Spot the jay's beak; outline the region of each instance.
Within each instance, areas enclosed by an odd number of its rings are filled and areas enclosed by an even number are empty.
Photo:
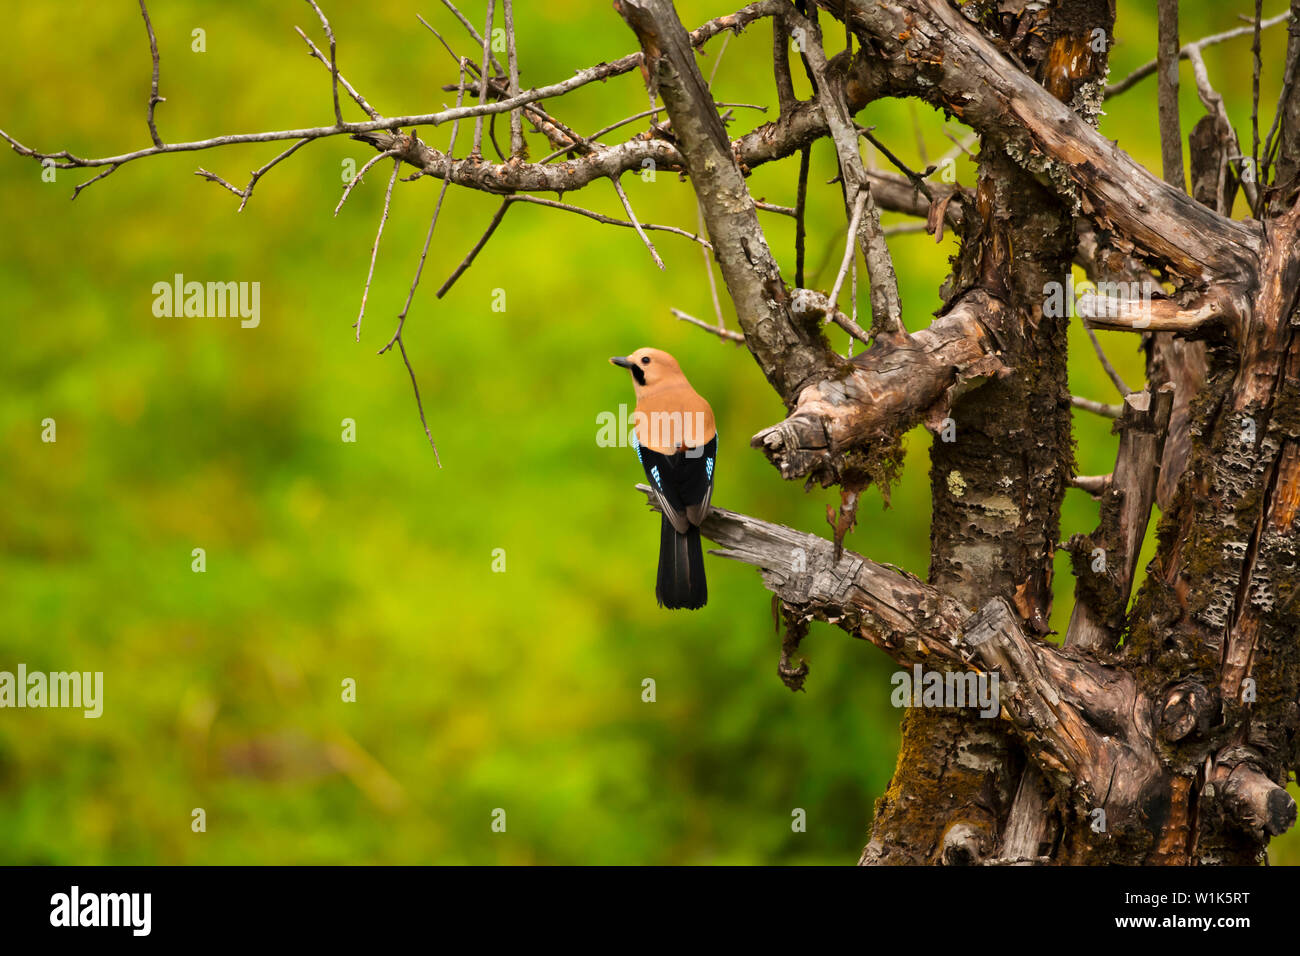
[[[616,356],[609,359],[610,363],[617,366],[629,369],[634,368],[634,363],[625,357],[620,357]]]

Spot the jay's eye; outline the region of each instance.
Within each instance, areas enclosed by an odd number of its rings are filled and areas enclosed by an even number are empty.
[[[641,359],[642,364],[648,365],[651,360],[649,356],[646,356]]]

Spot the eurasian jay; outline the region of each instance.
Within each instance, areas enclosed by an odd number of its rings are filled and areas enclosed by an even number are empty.
[[[717,444],[715,423],[711,407],[691,386],[673,356],[659,349],[643,348],[626,357],[611,357],[610,363],[630,370],[637,400],[633,441],[638,458],[662,509],[660,550],[655,597],[662,607],[692,609],[703,607],[708,599],[699,526],[709,514]]]

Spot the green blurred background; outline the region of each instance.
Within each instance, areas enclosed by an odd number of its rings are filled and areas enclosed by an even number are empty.
[[[672,351],[716,410],[722,440],[715,503],[822,534],[832,493],[783,482],[747,439],[783,412],[747,353],[672,318],[669,307],[712,315],[701,249],[680,236],[653,235],[668,271],[659,273],[635,235],[558,211],[517,205],[478,262],[441,302],[432,293],[482,232],[497,200],[450,190],[405,336],[445,468],[436,468],[399,355],[379,356],[408,290],[439,183],[398,183],[358,346],[352,334],[390,166],[377,165],[335,218],[345,165],[375,154],[340,137],[310,144],[264,178],[244,212],[230,193],[191,174],[200,165],[239,185],[286,144],[243,146],[132,163],[68,203],[84,172],[63,170],[51,185],[32,160],[0,154],[0,283],[4,291],[0,425],[0,669],[104,671],[104,717],[63,710],[0,711],[0,863],[847,863],[855,861],[895,761],[900,713],[889,704],[891,664],[881,652],[818,624],[802,647],[812,671],[801,695],[781,685],[769,597],[753,569],[710,558],[710,605],[698,614],[660,612],[652,596],[658,525],[631,486],[641,477],[631,450],[597,446],[597,416],[633,400],[626,377],[604,361],[649,343]],[[33,148],[105,156],[147,145],[148,45],[135,3],[15,5],[0,39],[0,127]],[[306,55],[293,25],[324,41],[306,3],[214,4],[176,1],[151,8],[163,59],[158,127],[167,141],[330,123],[329,73]],[[420,12],[467,55],[473,44],[437,2],[328,3],[342,72],[386,116],[432,111],[453,100],[454,62],[414,17]],[[635,48],[628,30],[607,2],[518,5],[523,84],[542,85]],[[916,430],[889,510],[869,491],[850,547],[924,576],[928,565],[928,433]],[[261,327],[243,330],[234,319],[155,318],[152,285],[179,272],[188,279],[261,282]],[[828,288],[843,244],[842,211],[830,148],[816,147],[810,199],[809,284]],[[928,322],[953,244],[908,232],[891,238],[910,326]],[[729,42],[714,85],[720,101],[771,103],[769,27],[763,23]],[[861,114],[908,163],[922,167],[916,122],[930,160],[952,148],[942,117],[916,103],[881,102]],[[586,133],[647,106],[635,73],[554,102],[556,115]],[[1153,79],[1109,104],[1102,131],[1158,169]],[[640,218],[695,229],[693,194],[674,175],[623,180]],[[1248,38],[1206,51],[1211,73],[1246,144],[1251,100]],[[1114,78],[1155,56],[1154,5],[1120,0]],[[1077,416],[1078,472],[1108,472],[1116,448],[1106,420]],[[1069,369],[1074,393],[1111,402],[1117,397],[1076,324]],[[1236,27],[1250,3],[1184,4],[1184,39]],[[792,205],[796,160],[755,171],[754,195]],[[1266,33],[1263,126],[1271,122],[1286,34]],[[1095,527],[1096,504],[1072,489],[1064,502],[1063,537]],[[1135,338],[1102,334],[1127,382],[1143,380]],[[769,240],[792,276],[793,222],[768,216]],[[598,184],[566,199],[622,217],[613,188]],[[1068,621],[1073,579],[1060,556],[1054,626]],[[729,3],[680,2],[688,27],[733,9]],[[1273,863],[1300,863],[1296,833],[1274,843]],[[1202,115],[1184,65],[1184,132]],[[765,119],[738,109],[733,136]],[[42,419],[56,419],[58,442],[41,443]],[[207,572],[190,571],[195,547],[207,549]],[[722,45],[717,38],[701,57],[707,76]],[[793,809],[807,810],[807,832],[791,832]],[[491,832],[493,809],[506,810],[507,832]],[[341,441],[343,418],[356,420],[356,443]],[[208,830],[191,832],[191,810],[202,807]],[[657,702],[642,702],[643,679],[656,680]],[[344,679],[356,680],[357,702],[341,701]],[[194,29],[205,30],[206,52],[191,51]],[[447,127],[420,133],[445,148]],[[505,573],[492,571],[494,549],[505,549]]]

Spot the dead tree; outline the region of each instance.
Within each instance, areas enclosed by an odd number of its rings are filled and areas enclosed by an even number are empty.
[[[841,489],[834,541],[718,509],[703,526],[724,555],[759,567],[789,626],[780,673],[796,687],[803,675],[790,658],[809,620],[828,621],[908,667],[999,675],[1002,710],[994,721],[957,708],[908,710],[896,773],[878,808],[862,863],[1252,864],[1297,815],[1284,786],[1300,759],[1300,618],[1297,531],[1300,491],[1300,0],[1282,14],[1212,37],[1180,46],[1176,1],[1160,0],[1159,60],[1108,87],[1113,0],[1059,0],[1038,4],[985,0],[761,0],[687,32],[669,0],[613,0],[641,50],[545,87],[521,90],[511,0],[503,0],[506,64],[491,49],[496,4],[489,2],[482,33],[448,2],[474,47],[464,56],[434,30],[455,68],[456,107],[418,116],[384,117],[340,73],[334,31],[312,0],[329,52],[299,34],[329,76],[335,122],[326,126],[169,143],[159,129],[160,50],[141,0],[153,64],[146,119],[153,145],[103,159],[37,151],[0,132],[18,153],[54,167],[95,172],[76,191],[148,156],[263,142],[288,144],[241,188],[202,168],[197,173],[248,202],[260,178],[312,140],[346,135],[371,145],[388,177],[380,235],[397,182],[430,179],[457,186],[501,196],[487,231],[438,291],[439,298],[471,264],[515,203],[536,203],[636,230],[657,263],[651,232],[670,231],[701,243],[717,264],[741,329],[693,320],[747,347],[788,414],[751,440],[784,477]],[[862,490],[897,471],[901,435],[919,423],[961,436],[933,447],[931,563],[928,582],[842,549]],[[859,150],[864,136],[894,157],[854,116],[879,97],[916,97],[969,128],[979,141],[977,182],[970,188],[929,182],[925,172],[868,169]],[[772,29],[776,118],[733,138],[731,107],[715,102],[694,52],[718,35],[763,23]],[[928,327],[904,310],[880,218],[882,208],[922,216],[928,231],[957,230],[961,246]],[[801,289],[808,147],[821,138],[834,145],[848,226],[844,257],[832,290]],[[1071,320],[1141,336],[1147,383],[1134,392],[1114,374],[1122,405],[1070,396],[1066,378],[1066,329]],[[1096,130],[1103,101],[1156,73],[1163,175],[1150,173]],[[552,109],[567,91],[637,70],[661,105],[587,136],[573,131]],[[639,222],[618,178],[649,163],[689,179],[708,234]],[[1202,61],[1205,45],[1251,35],[1256,92],[1249,152],[1237,136]],[[1114,417],[1119,451],[1110,476],[1074,476],[1069,423],[1074,410]],[[1287,25],[1283,91],[1266,137],[1259,137],[1260,32]],[[1076,601],[1063,646],[1046,640],[1054,551],[1072,553]],[[751,168],[801,156],[793,209],[755,201],[745,183]],[[1177,110],[1178,59],[1189,59],[1205,115],[1189,134],[1191,180],[1188,194]],[[1060,501],[1072,482],[1100,499],[1097,530],[1059,542]],[[774,212],[798,217],[795,281],[778,266],[759,218]],[[544,195],[603,188],[609,180],[628,217],[620,221]],[[867,329],[840,307],[860,256],[870,288]],[[1138,552],[1155,502],[1161,507],[1157,554],[1134,597]],[[1098,286],[1063,310],[1051,299],[1076,262]],[[509,113],[509,155],[485,159],[484,121]],[[412,376],[402,332],[429,250],[428,241],[392,338]],[[861,342],[845,356],[829,344],[828,322]],[[416,132],[451,124],[445,151]],[[795,97],[792,52],[814,93]],[[616,143],[608,135],[641,119],[650,127]],[[552,154],[532,161],[528,140],[548,142]],[[1250,216],[1231,218],[1239,190]],[[345,120],[350,99],[366,119]]]

